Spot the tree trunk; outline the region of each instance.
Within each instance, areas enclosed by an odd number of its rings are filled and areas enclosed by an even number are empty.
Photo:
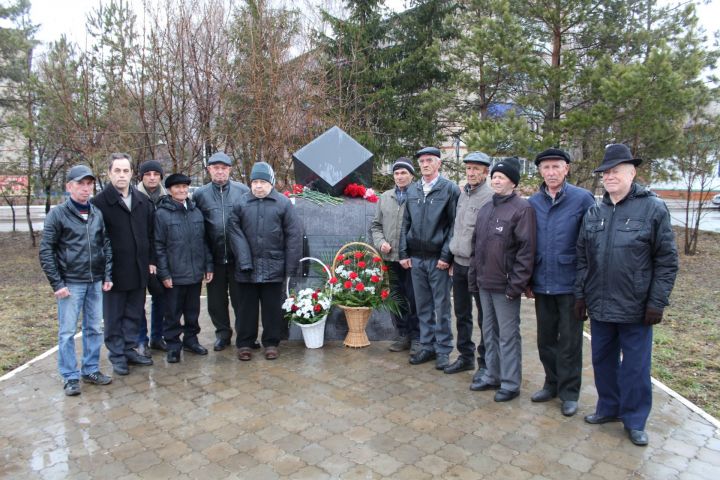
[[[36,241],[31,216],[32,191],[33,179],[32,181],[33,171],[33,144],[34,126],[33,103],[33,96],[29,84],[29,78],[32,71],[33,52],[33,48],[29,47],[27,55],[28,91],[27,89],[26,106],[29,132],[28,136],[27,155],[27,174],[28,182],[26,200],[26,216],[31,243],[32,248],[36,248]]]

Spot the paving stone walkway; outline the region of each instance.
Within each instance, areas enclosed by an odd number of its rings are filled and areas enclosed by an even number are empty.
[[[280,359],[268,362],[258,355],[250,362],[238,362],[232,349],[202,357],[186,354],[180,364],[169,364],[157,353],[153,367],[134,367],[128,377],[117,377],[106,387],[83,385],[81,397],[64,397],[56,371],[56,355],[50,355],[0,384],[0,478],[199,479],[368,479],[383,478],[419,480],[432,478],[473,479],[612,479],[639,478],[720,479],[720,436],[713,425],[662,391],[655,389],[653,410],[647,427],[651,444],[646,448],[632,446],[619,423],[594,426],[583,423],[582,416],[593,411],[596,398],[587,342],[580,413],[571,419],[561,416],[558,402],[532,404],[530,394],[541,386],[543,377],[535,346],[535,324],[531,302],[523,301],[523,384],[520,398],[508,403],[494,403],[493,392],[470,392],[471,371],[449,376],[435,370],[432,363],[411,367],[405,354],[387,352],[388,342],[376,342],[366,349],[351,350],[334,341],[319,350],[307,350],[299,341],[282,345]],[[207,315],[203,312],[201,341],[211,348],[213,335]],[[105,357],[101,365],[106,372],[110,370]]]

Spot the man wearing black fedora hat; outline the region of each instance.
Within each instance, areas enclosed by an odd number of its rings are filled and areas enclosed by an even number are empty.
[[[586,423],[595,424],[622,421],[632,443],[641,446],[649,444],[645,426],[651,408],[652,390],[650,374],[652,343],[652,326],[660,322],[674,284],[678,268],[678,257],[668,209],[656,195],[634,181],[637,167],[643,161],[633,156],[627,146],[613,143],[606,148],[602,164],[594,172],[601,173],[606,192],[600,204],[590,208],[583,219],[577,245],[577,271],[575,287],[575,318],[581,321],[590,316],[592,359],[598,398],[595,413],[585,416]]]

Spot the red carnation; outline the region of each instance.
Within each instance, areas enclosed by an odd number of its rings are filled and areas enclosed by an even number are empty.
[[[382,261],[382,258],[377,256],[373,257],[373,262],[378,263]]]
[[[345,289],[349,289],[352,288],[352,282],[348,280],[349,281],[343,282],[345,283],[343,285]]]
[[[351,264],[351,260],[350,259],[348,259],[344,261],[343,262],[344,265],[349,265]]]
[[[322,310],[322,306],[320,304],[316,304],[313,309],[316,312],[320,312]]]
[[[355,279],[359,276],[358,275],[356,272],[352,271],[349,274],[349,278],[351,279]]]
[[[385,272],[387,272],[388,271],[388,267],[386,265],[382,265],[381,270]]]
[[[343,258],[345,258],[343,254],[341,254],[336,257],[336,261],[341,261],[345,259]]]
[[[329,283],[333,285],[336,284],[337,284],[338,280],[337,277],[332,277],[329,281]]]
[[[376,275],[372,275],[370,279],[371,282],[374,283],[379,283],[381,279],[380,278],[380,277]]]
[[[384,300],[389,296],[389,294],[388,290],[382,290],[380,294],[381,298]]]
[[[285,197],[290,197],[291,194],[290,193],[288,190],[285,190],[283,193],[283,195],[287,196]]]
[[[292,305],[291,307],[291,311],[295,312],[295,311],[299,310],[299,307],[296,305]]]
[[[364,255],[363,252],[359,251],[357,251],[354,253],[354,257],[357,259],[359,259],[363,258]]]
[[[365,288],[364,284],[362,282],[358,282],[355,287],[356,290],[359,291],[363,291]]]
[[[362,261],[359,261],[358,263],[358,267],[363,268],[367,267],[366,266],[366,262]]]
[[[317,300],[319,296],[317,292],[313,292],[311,296],[312,299]]]
[[[304,189],[303,185],[298,184],[294,184],[293,187],[293,193],[298,194],[302,194],[304,190]]]
[[[373,194],[366,198],[367,201],[372,203],[376,203],[378,202],[378,198],[377,195]]]

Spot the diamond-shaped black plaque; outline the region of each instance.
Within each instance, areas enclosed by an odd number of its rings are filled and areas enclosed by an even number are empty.
[[[369,187],[372,181],[372,153],[365,148],[339,127],[334,126],[293,154],[295,178],[297,183],[325,193],[337,196],[341,195],[348,183],[359,183]]]

